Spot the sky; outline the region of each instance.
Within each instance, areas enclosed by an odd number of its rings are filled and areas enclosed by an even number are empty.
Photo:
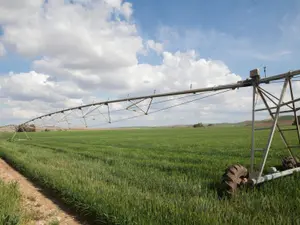
[[[30,0],[26,1],[12,0],[0,0],[0,125],[23,122],[36,116],[66,108],[103,100],[153,93],[155,89],[158,93],[189,89],[190,85],[194,88],[199,88],[236,82],[249,76],[249,71],[257,67],[263,72],[263,66],[267,67],[267,75],[272,75],[300,68],[300,1],[296,0],[283,1],[279,0],[243,0],[213,1],[191,0],[182,1],[160,0],[126,0]],[[111,126],[154,125],[194,123],[199,122],[236,122],[251,119],[251,90],[238,90],[197,103],[187,105],[153,115],[110,125]],[[118,109],[126,106],[116,104],[111,107]],[[296,84],[296,91],[300,89],[300,85]]]

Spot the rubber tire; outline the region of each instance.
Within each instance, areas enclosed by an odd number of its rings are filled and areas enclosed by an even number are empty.
[[[221,181],[220,190],[221,188],[222,195],[230,196],[234,195],[239,187],[242,186],[249,177],[249,174],[247,169],[243,166],[239,164],[236,164],[231,166],[226,169],[224,174],[223,175]]]
[[[296,157],[295,156],[296,162],[292,156],[288,156],[284,158],[283,157],[282,164],[284,170],[296,168],[298,165],[299,159]]]

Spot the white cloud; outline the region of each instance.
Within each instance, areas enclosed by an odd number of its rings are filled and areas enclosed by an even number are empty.
[[[33,62],[33,68],[40,73],[44,73],[59,80],[71,80],[84,89],[104,89],[120,93],[160,88],[163,90],[178,89],[183,81],[188,77],[188,82],[194,82],[192,77],[197,73],[202,73],[201,69],[205,67],[204,59],[199,60],[189,53],[179,53],[163,52],[163,44],[150,40],[143,47],[143,40],[137,33],[135,25],[126,20],[110,19],[116,12],[123,13],[128,20],[131,4],[119,1],[110,1],[93,3],[93,8],[87,9],[81,5],[70,5],[59,2],[50,1],[50,5],[45,5],[43,10],[39,10],[34,19],[28,17],[28,21],[24,20],[21,24],[12,24],[6,27],[4,39],[8,43],[15,46],[19,53],[27,55],[43,55],[42,58]],[[137,55],[148,47],[163,55],[164,63],[157,67],[146,64],[138,64]],[[186,76],[186,71],[179,72],[181,66],[188,68],[190,64],[200,70],[190,69]],[[160,87],[161,84],[170,79],[175,79],[169,83],[169,87]],[[170,60],[177,60],[181,64],[172,66],[168,64]],[[219,81],[222,74],[218,73],[213,79]],[[225,73],[229,71],[224,65]],[[204,69],[204,74],[209,70]],[[197,75],[199,80],[202,75]],[[184,84],[186,88],[190,84]],[[31,27],[25,26],[30,23]]]
[[[129,20],[132,15],[133,11],[132,8],[132,4],[128,2],[124,2],[126,3],[122,4],[121,11],[123,15],[124,15],[127,20]]]
[[[32,11],[26,11],[21,19],[16,15],[15,22],[4,26],[4,33],[3,40],[7,43],[15,47],[18,52],[22,54],[31,56],[42,55],[48,56],[48,60],[59,60],[62,66],[72,67],[72,63],[84,66],[96,65],[104,69],[111,68],[116,68],[131,65],[137,63],[136,52],[140,51],[143,47],[141,38],[137,35],[135,26],[124,20],[119,20],[115,17],[111,18],[114,10],[123,15],[123,10],[117,1],[107,1],[109,5],[102,1],[93,2],[93,7],[87,9],[83,6],[76,4],[64,4],[64,1],[50,1],[41,8],[41,5],[36,6]],[[5,22],[5,17],[3,16],[1,23]],[[129,16],[128,10],[125,10],[126,15]],[[21,16],[24,9],[20,9]],[[126,4],[125,9],[131,6]],[[7,17],[13,17],[8,15]]]
[[[125,94],[130,93],[130,96],[142,94],[151,94],[155,88],[158,93],[169,91],[188,89],[192,83],[194,88],[206,87],[211,85],[228,83],[240,80],[239,76],[230,73],[229,69],[222,62],[205,60],[198,58],[194,51],[184,53],[178,52],[173,54],[169,52],[164,52],[163,57],[164,59],[162,65],[154,66],[147,64],[139,64],[125,69],[114,74],[116,79],[116,85],[122,77],[129,77],[128,81],[122,80],[127,83],[121,91],[114,91],[114,89],[107,88],[108,92],[113,98],[120,97],[124,97]],[[100,93],[96,91],[89,92],[81,88],[77,87],[75,83],[71,81],[55,81],[48,75],[33,72],[21,74],[13,74],[3,77],[1,81],[1,89],[2,97],[8,97],[11,101],[10,106],[10,110],[19,110],[21,106],[25,108],[19,112],[23,112],[27,107],[31,114],[27,113],[23,115],[31,116],[33,112],[37,115],[73,106],[81,104],[78,103],[91,103],[93,99],[87,98],[88,94]],[[217,113],[220,103],[223,109],[227,101],[225,97],[221,96],[217,98],[203,102],[210,107],[201,112],[208,112],[209,109]],[[180,116],[188,115],[188,111],[199,110],[198,106],[191,104],[186,107],[187,112],[178,111]],[[230,97],[230,104],[234,104],[234,100],[239,96],[235,95]],[[127,105],[113,105],[112,108],[125,108]],[[34,101],[34,110],[29,107]],[[156,115],[149,118],[154,118],[160,121]],[[149,117],[141,119],[148,121]],[[73,105],[67,104],[72,100]],[[175,105],[177,101],[170,103]],[[169,105],[163,105],[158,107],[164,107]],[[107,99],[97,99],[101,101]],[[11,115],[19,115],[17,114],[11,113]],[[21,101],[26,104],[20,104]],[[131,116],[126,114],[122,116]],[[191,117],[187,116],[192,121]],[[112,93],[119,93],[118,95]],[[212,114],[208,116],[212,117]]]
[[[33,71],[32,72],[26,73],[15,74],[11,73],[9,75],[0,77],[0,84],[1,95],[0,97],[4,98],[9,97],[10,99],[17,100],[25,101],[40,100],[47,102],[51,102],[64,101],[68,98],[80,98],[89,92],[84,91],[79,88],[73,83],[64,81],[65,82],[59,82],[49,81],[49,76],[44,74],[40,74]]]
[[[22,21],[32,19],[34,18],[35,14],[39,12],[39,10],[43,4],[44,0],[28,0],[24,1],[12,0],[9,1],[5,0],[0,0],[0,6],[1,4],[0,11],[0,24],[5,26],[10,25],[14,25],[17,23],[22,23]]]
[[[163,50],[163,44],[161,43],[156,42],[152,40],[148,40],[147,42],[147,46],[148,48],[153,50],[158,53],[161,53]]]

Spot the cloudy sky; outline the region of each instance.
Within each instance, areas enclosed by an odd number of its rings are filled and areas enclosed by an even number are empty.
[[[0,125],[23,122],[33,117],[61,109],[103,100],[153,93],[189,89],[191,83],[193,88],[198,88],[235,82],[247,78],[251,69],[267,67],[267,76],[292,70],[299,69],[300,47],[300,0],[283,1],[279,0],[216,1],[188,0],[184,1],[164,0],[71,0],[0,0]],[[115,126],[180,124],[202,122],[234,122],[251,119],[251,89],[232,91],[222,95],[155,114],[110,125]],[[117,104],[111,107],[117,109],[124,107]],[[299,84],[295,84],[296,91],[300,89]]]

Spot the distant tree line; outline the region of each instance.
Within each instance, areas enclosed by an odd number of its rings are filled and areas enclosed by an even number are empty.
[[[194,124],[193,127],[196,128],[205,127],[205,125],[202,123],[196,123],[198,124]],[[208,124],[207,126],[213,126],[213,124]]]

